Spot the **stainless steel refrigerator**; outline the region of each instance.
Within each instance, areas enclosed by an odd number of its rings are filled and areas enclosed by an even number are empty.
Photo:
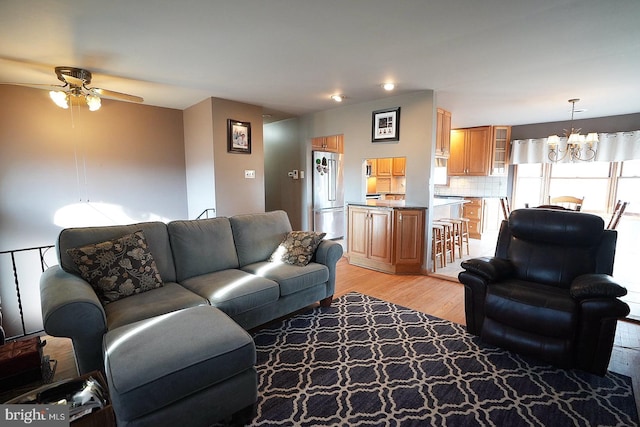
[[[312,153],[313,157],[312,181],[313,185],[313,213],[314,221],[313,225],[314,231],[327,232],[326,239],[339,239],[344,237],[345,231],[345,216],[342,154],[322,151],[315,151]]]

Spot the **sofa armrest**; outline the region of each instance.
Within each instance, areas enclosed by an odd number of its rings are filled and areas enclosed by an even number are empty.
[[[573,298],[577,300],[580,300],[588,298],[615,298],[623,296],[627,294],[627,290],[614,281],[611,276],[604,274],[585,274],[575,278],[570,287],[570,293]]]
[[[102,338],[107,329],[105,311],[92,287],[80,277],[64,271],[58,266],[52,266],[42,274],[40,281],[40,291],[43,323],[45,331],[52,336],[72,338],[76,360],[80,374],[102,368]]]
[[[329,269],[328,292],[328,296],[332,296],[335,290],[336,268],[336,264],[343,254],[343,250],[342,245],[335,241],[331,240],[323,240],[316,250],[313,261],[325,265]]]
[[[493,257],[480,257],[478,258],[473,258],[462,262],[461,267],[465,269],[468,273],[474,274],[483,278],[488,282],[493,282],[500,281],[511,276],[514,270],[513,266],[510,261],[501,258]]]

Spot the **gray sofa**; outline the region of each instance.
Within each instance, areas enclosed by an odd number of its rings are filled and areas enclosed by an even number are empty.
[[[72,338],[78,369],[81,374],[103,368],[102,338],[107,332],[128,324],[186,308],[204,305],[215,306],[245,329],[253,328],[319,301],[326,306],[330,304],[335,288],[336,263],[342,255],[342,246],[334,241],[322,240],[310,263],[303,267],[267,261],[272,253],[292,229],[285,211],[273,212],[198,220],[173,221],[167,224],[160,222],[148,222],[129,225],[64,229],[60,234],[56,245],[60,264],[45,271],[40,282],[44,328],[49,335]],[[142,229],[163,281],[162,287],[115,301],[103,306],[93,288],[81,277],[78,268],[65,250],[116,238]]]

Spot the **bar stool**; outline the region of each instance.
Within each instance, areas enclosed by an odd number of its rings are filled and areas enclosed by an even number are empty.
[[[445,260],[445,267],[446,265],[446,258],[448,255],[451,263],[455,262],[455,243],[453,231],[453,227],[452,223],[439,220],[437,220],[433,222],[433,224],[444,227],[443,237],[444,247],[443,251]]]
[[[437,257],[440,257],[440,267],[444,268],[446,264],[444,253],[444,227],[440,225],[436,225],[434,224],[432,228],[432,250],[433,272],[436,272]]]
[[[454,250],[456,248],[458,249],[459,257],[462,258],[463,256],[463,245],[466,245],[466,251],[469,256],[469,233],[468,228],[469,218],[446,218],[438,220],[444,222],[449,222],[452,224],[453,228]]]

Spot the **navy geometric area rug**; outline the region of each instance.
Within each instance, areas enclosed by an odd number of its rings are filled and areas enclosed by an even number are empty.
[[[254,334],[257,351],[258,391],[258,411],[252,426],[586,426],[638,426],[638,418],[630,378],[611,372],[602,377],[575,370],[562,370],[482,343],[461,325],[357,293],[350,293],[334,301],[330,308],[318,308],[299,314]]]

